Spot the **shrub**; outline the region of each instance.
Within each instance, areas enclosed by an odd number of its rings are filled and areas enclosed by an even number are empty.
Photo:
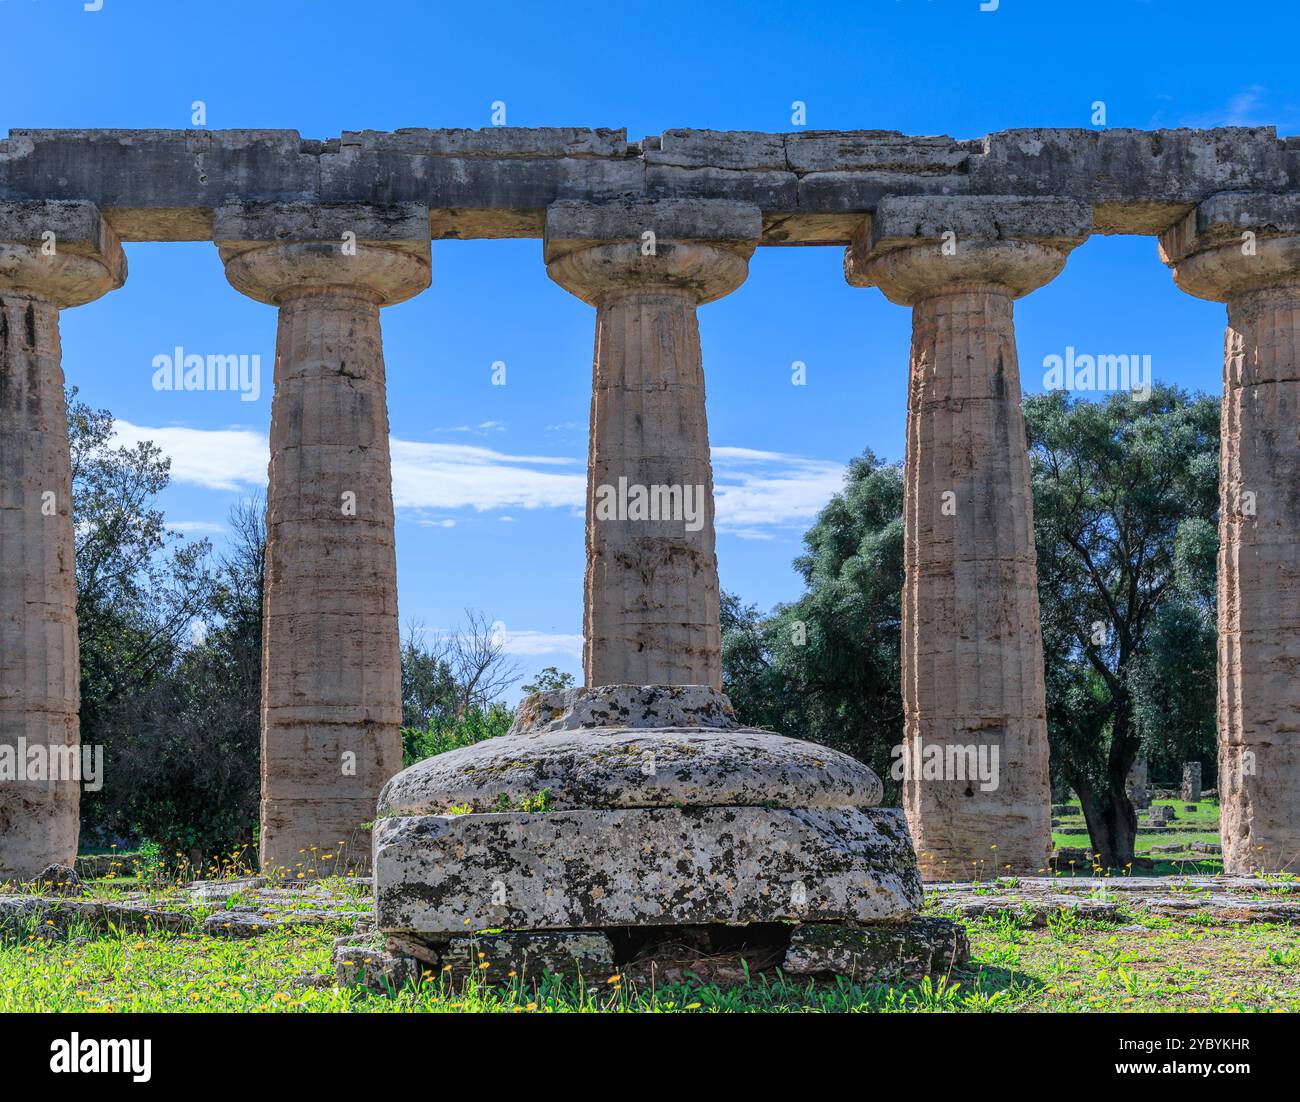
[[[403,765],[408,766],[426,758],[471,745],[507,733],[513,721],[513,711],[500,703],[494,703],[485,708],[471,707],[461,716],[449,719],[439,718],[431,719],[426,729],[407,727],[402,730],[403,752]]]

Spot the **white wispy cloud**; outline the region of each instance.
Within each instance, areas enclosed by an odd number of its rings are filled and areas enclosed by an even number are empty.
[[[581,507],[585,500],[585,465],[572,458],[513,455],[482,447],[404,441],[395,438],[391,440],[394,500],[396,508],[458,509],[467,507],[480,511],[507,508]]]
[[[585,500],[585,473],[579,460],[564,457],[515,455],[477,446],[404,441],[391,439],[394,502],[397,508],[445,510],[467,508],[483,511],[502,508],[581,507]],[[175,482],[221,491],[235,491],[266,486],[269,445],[267,434],[246,428],[211,430],[165,426],[150,428],[119,419],[115,424],[115,441],[127,445],[150,439],[172,460],[171,473]]]
[[[118,419],[115,423],[115,439],[118,444],[132,445],[141,441],[153,441],[171,461],[171,475],[174,481],[217,490],[232,491],[266,485],[269,448],[267,435],[250,429],[236,427],[218,430],[208,430],[177,427],[144,427]]]
[[[583,635],[577,634],[551,633],[533,630],[524,630],[512,631],[507,630],[504,636],[503,644],[505,651],[513,656],[528,657],[562,654],[581,660],[583,645]]]
[[[566,456],[518,455],[478,446],[391,439],[394,504],[399,509],[440,513],[417,521],[428,526],[451,527],[456,521],[445,512],[467,508],[479,512],[509,509],[584,509],[586,484],[585,462]],[[722,446],[713,449],[717,525],[719,530],[747,539],[770,539],[774,528],[803,528],[842,486],[845,464],[779,452]],[[117,440],[123,444],[152,439],[171,460],[174,481],[220,491],[259,489],[265,487],[269,445],[266,434],[245,428],[210,430],[174,427],[148,427],[117,421]]]
[[[1270,89],[1261,84],[1253,84],[1241,88],[1229,97],[1225,103],[1208,111],[1184,116],[1178,121],[1180,125],[1198,128],[1276,126],[1284,132],[1293,128],[1297,120],[1295,104],[1280,102]]]
[[[715,518],[719,530],[731,532],[743,538],[772,538],[758,531],[765,526],[804,527],[843,486],[846,465],[839,462],[814,459],[783,453],[732,447],[712,448],[715,488]]]
[[[492,432],[504,431],[506,427],[504,422],[497,420],[482,421],[476,425],[462,425],[436,428],[430,431],[434,433],[470,433],[478,435],[485,435]]]
[[[214,522],[197,520],[195,521],[184,521],[168,522],[166,527],[183,534],[199,533],[216,534],[223,534],[226,530],[225,525]]]

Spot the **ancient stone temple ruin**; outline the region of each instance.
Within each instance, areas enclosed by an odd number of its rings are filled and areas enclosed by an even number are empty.
[[[1293,586],[1300,562],[1300,143],[1265,128],[1159,131],[1016,130],[968,141],[876,131],[769,134],[676,130],[635,143],[608,129],[358,131],[316,142],[289,131],[13,131],[0,146],[0,747],[76,748],[78,671],[69,468],[57,315],[108,293],[127,277],[121,241],[211,241],[233,287],[278,311],[269,491],[263,700],[261,861],[266,870],[295,867],[302,853],[339,847],[352,868],[374,858],[379,924],[417,962],[452,960],[467,933],[523,931],[534,955],[617,961],[647,929],[775,929],[787,971],[872,967],[888,957],[922,973],[965,952],[952,927],[915,918],[924,879],[1045,870],[1050,842],[1048,757],[1031,504],[1013,304],[1054,278],[1091,233],[1150,235],[1184,291],[1227,304],[1219,579],[1219,791],[1227,872],[1295,869],[1300,850],[1300,612]],[[722,693],[711,470],[697,309],[742,288],[756,247],[826,246],[843,252],[846,279],[913,311],[907,422],[902,686],[908,755],[930,746],[997,750],[998,786],[909,775],[903,813],[878,806],[882,787],[868,768],[825,748],[739,725]],[[510,735],[400,771],[398,619],[381,311],[426,289],[441,239],[539,238],[538,271],[595,308],[585,599],[585,689],[525,701]],[[0,781],[0,880],[27,876],[76,854],[78,790],[72,781]],[[664,509],[643,519],[603,508],[629,485],[655,495]],[[683,495],[699,494],[700,524],[681,522]]]

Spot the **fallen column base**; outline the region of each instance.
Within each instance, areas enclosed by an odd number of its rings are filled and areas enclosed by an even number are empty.
[[[598,929],[630,925],[696,925],[786,921],[903,922],[920,903],[905,819],[900,809],[789,809],[746,806],[630,809],[425,816],[382,820],[375,829],[377,924],[386,931],[412,931],[427,937],[500,929]]]
[[[923,888],[903,811],[879,806],[881,782],[866,766],[829,748],[739,726],[724,695],[707,687],[608,686],[542,695],[526,701],[510,734],[425,760],[391,779],[381,795],[374,831],[376,922],[392,957],[421,961],[419,973],[492,971],[497,978],[544,970],[579,976],[664,959],[679,950],[707,957],[750,950],[767,965],[812,975],[831,972],[889,979],[918,978],[966,959],[965,941],[948,924],[916,919]],[[350,966],[392,979],[401,966],[365,955],[380,951],[349,948]]]

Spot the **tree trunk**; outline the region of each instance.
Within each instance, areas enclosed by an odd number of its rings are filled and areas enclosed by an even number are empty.
[[[1092,860],[1103,868],[1125,872],[1133,861],[1137,821],[1136,813],[1124,787],[1127,771],[1121,774],[1116,789],[1114,770],[1108,768],[1107,785],[1102,789],[1077,776],[1071,778],[1073,787],[1079,795],[1090,838]]]
[[[1140,749],[1133,728],[1131,704],[1126,687],[1127,650],[1123,649],[1119,661],[1110,726],[1111,734],[1103,781],[1095,784],[1095,777],[1074,769],[1067,769],[1067,777],[1079,796],[1090,839],[1090,854],[1092,863],[1121,874],[1130,873],[1134,862],[1137,825],[1137,814],[1126,788],[1128,775]]]

